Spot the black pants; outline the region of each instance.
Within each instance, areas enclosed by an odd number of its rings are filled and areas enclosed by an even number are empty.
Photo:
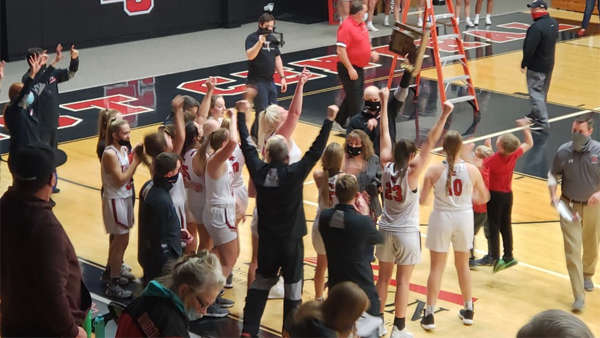
[[[504,251],[503,254],[503,258],[505,261],[513,259],[513,242],[511,216],[513,200],[513,196],[512,192],[504,193],[506,192],[490,191],[491,197],[487,205],[491,247],[489,250],[491,258],[497,259],[500,257],[499,252],[499,235],[502,234],[502,239]]]
[[[364,102],[363,94],[364,88],[364,69],[353,65],[358,75],[358,80],[351,80],[346,68],[342,63],[338,62],[337,67],[339,79],[342,83],[345,94],[345,96],[338,113],[336,117],[336,120],[341,126],[346,127],[346,121],[354,115],[362,111]]]
[[[285,290],[283,316],[285,328],[287,323],[289,314],[302,303],[304,248],[302,238],[282,238],[261,234],[259,238],[258,253],[258,267],[256,273],[256,278],[248,290],[244,309],[243,328],[242,332],[257,337],[260,324],[270,289],[277,283],[280,274],[283,278]]]

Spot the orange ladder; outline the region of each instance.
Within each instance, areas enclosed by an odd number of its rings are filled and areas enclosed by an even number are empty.
[[[453,103],[467,102],[471,104],[475,112],[479,112],[479,106],[475,90],[468,65],[461,33],[454,13],[454,7],[451,0],[445,0],[448,9],[448,13],[440,14],[435,14],[432,0],[426,0],[423,15],[423,29],[428,29],[430,32],[430,42],[433,46],[433,56],[437,73],[437,80],[440,98],[442,103],[447,100]],[[467,95],[452,98],[448,98],[446,92],[450,84],[459,81],[465,82],[467,89]],[[448,39],[454,39],[459,50],[454,55],[440,56],[439,42]],[[443,66],[453,61],[460,61],[464,74],[445,78],[443,72]],[[446,20],[449,19],[453,30],[453,34],[441,35],[438,34],[438,24],[437,20]],[[402,11],[402,23],[406,23],[408,12],[410,5],[410,0],[403,0]],[[394,75],[397,56],[392,60],[392,67],[388,81],[388,88],[391,84],[391,79]],[[416,78],[415,97],[418,97],[421,74],[419,73]]]

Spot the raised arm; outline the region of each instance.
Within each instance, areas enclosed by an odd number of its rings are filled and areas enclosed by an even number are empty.
[[[78,59],[79,53],[73,44],[70,50],[70,64],[68,69],[58,69],[55,75],[58,83],[64,82],[69,80],[74,77],[79,67],[79,57]],[[63,48],[61,44],[57,45],[56,53],[57,51],[55,62],[53,62],[54,67],[62,57],[62,52]]]
[[[237,126],[237,116],[236,112],[232,109],[230,109],[230,114],[231,112],[229,127],[230,138],[237,144],[241,143],[240,142],[239,132]]]
[[[303,98],[303,88],[311,73],[305,68],[302,73],[298,77],[298,83],[291,103],[289,109],[287,118],[279,129],[278,133],[284,137],[289,140],[291,137],[297,125],[299,119],[302,112]]]
[[[447,120],[454,108],[453,104],[447,100],[443,105],[441,114],[433,128],[429,131],[426,142],[423,145],[419,153],[416,157],[412,164],[413,164],[412,169],[409,175],[408,179],[414,181],[414,186],[416,186],[419,175],[425,168],[431,156],[431,152],[432,150],[438,142],[441,136]]]
[[[429,195],[433,187],[434,179],[435,174],[436,176],[436,171],[437,171],[435,167],[430,167],[427,171],[425,175],[419,199],[419,202],[421,205],[426,204],[429,197]]]
[[[208,118],[209,111],[212,98],[216,84],[216,80],[214,77],[210,77],[204,84],[207,88],[207,92],[203,99],[202,100],[200,106],[198,110],[198,114],[199,116],[203,116],[204,118]]]
[[[172,101],[172,108],[174,115],[175,136],[173,140],[173,152],[180,155],[185,141],[185,126],[183,106],[184,100],[181,95],[177,95]]]
[[[254,43],[248,39],[246,41],[246,50],[247,58],[250,62],[251,61],[255,59],[259,53],[263,45],[266,40],[266,36],[264,35],[258,35],[258,40]]]
[[[6,63],[4,60],[0,60],[0,89],[1,87],[2,80],[4,77],[4,71]]]
[[[229,140],[224,143],[207,162],[206,167],[207,174],[214,178],[221,177],[217,174],[222,165],[231,157],[238,143],[230,137]]]
[[[523,130],[524,137],[524,141],[525,142],[521,143],[520,147],[524,153],[531,149],[533,147],[534,143],[529,125],[530,121],[526,118],[521,118],[523,119],[518,119],[516,122],[518,126],[526,127]]]
[[[294,165],[300,168],[300,176],[304,179],[312,169],[321,156],[327,143],[333,122],[339,109],[336,105],[330,105],[327,109],[327,117],[324,121],[319,134],[309,149],[304,155],[301,160]]]
[[[383,104],[388,101],[389,94],[389,90],[386,86],[379,91],[380,99],[382,103],[381,107],[380,124],[380,161],[382,168],[387,163],[393,161],[393,146],[389,131],[388,117],[387,104]]]
[[[246,162],[246,167],[248,168],[251,178],[255,173],[264,163],[259,158],[256,146],[250,136],[247,128],[245,114],[249,107],[249,103],[245,99],[240,101],[236,102],[237,118],[237,124],[241,145],[241,149]]]

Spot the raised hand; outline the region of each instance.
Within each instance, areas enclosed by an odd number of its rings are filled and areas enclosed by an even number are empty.
[[[71,59],[77,59],[79,56],[79,52],[76,48],[75,50],[75,45],[73,44],[70,49],[70,53]]]
[[[453,103],[452,103],[449,101],[445,101],[442,108],[442,114],[444,115],[448,115],[453,111],[454,107]]]
[[[327,109],[327,119],[334,121],[336,117],[339,110],[339,107],[336,105],[329,105]]]
[[[237,111],[242,113],[246,113],[249,108],[249,102],[246,100],[240,100],[236,102],[235,106]]]
[[[32,80],[39,71],[44,63],[43,60],[44,59],[42,55],[34,55],[29,58],[29,62],[31,66],[30,71],[30,78],[31,76]]]
[[[298,75],[298,82],[303,85],[309,80],[311,74],[309,70],[305,67],[302,72],[302,73]]]
[[[172,106],[173,112],[176,112],[183,109],[184,100],[183,96],[179,95],[178,95],[174,97],[172,101]]]
[[[211,76],[208,81],[205,82],[206,88],[207,86],[208,91],[211,91],[215,89],[216,85],[216,78],[215,78]]]
[[[379,92],[380,99],[382,106],[387,103],[389,96],[389,89],[386,87],[384,87],[380,89]]]

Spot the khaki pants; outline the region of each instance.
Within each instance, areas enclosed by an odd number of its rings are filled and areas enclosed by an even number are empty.
[[[564,242],[564,247],[567,267],[572,287],[573,294],[575,299],[584,299],[583,277],[591,278],[594,275],[598,258],[598,246],[600,239],[600,205],[586,206],[574,202],[571,208],[579,214],[582,218],[581,222],[569,222],[561,217],[560,221]],[[582,254],[582,245],[583,247],[583,257]]]

